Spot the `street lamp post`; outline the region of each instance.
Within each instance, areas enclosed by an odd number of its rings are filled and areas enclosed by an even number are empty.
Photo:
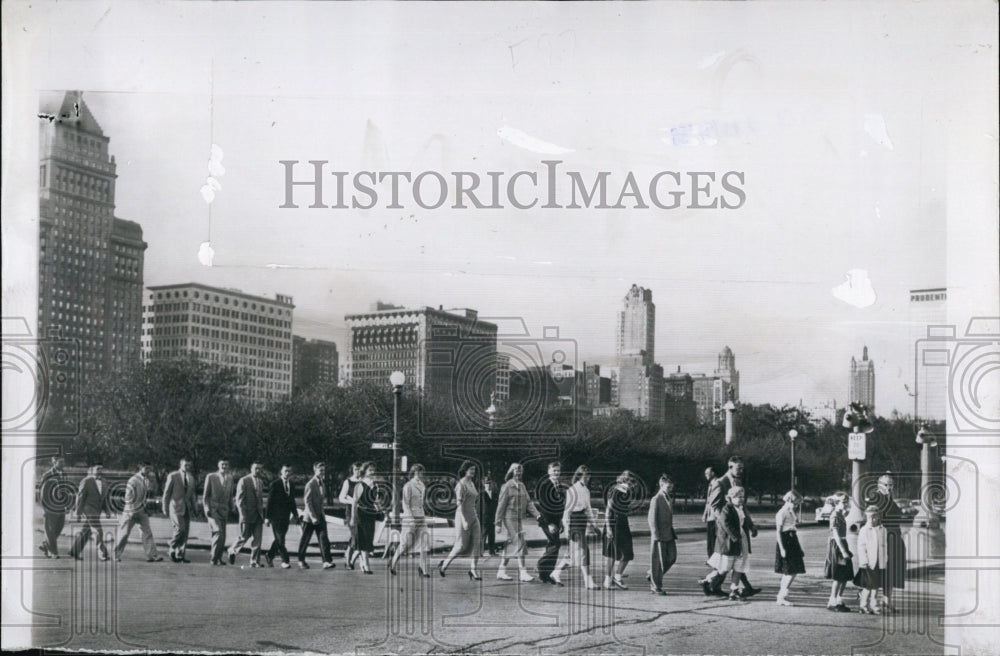
[[[397,486],[398,464],[399,407],[403,386],[405,382],[405,375],[399,371],[394,371],[390,376],[390,382],[393,387],[394,400],[393,407],[393,432],[392,455],[392,476],[391,480],[392,490],[392,506],[390,514],[390,525],[394,527],[399,523]]]
[[[789,430],[788,435],[790,439],[791,451],[791,470],[790,474],[791,478],[790,485],[790,489],[793,493],[795,490],[795,441],[799,434],[797,430],[793,428],[794,429]]]

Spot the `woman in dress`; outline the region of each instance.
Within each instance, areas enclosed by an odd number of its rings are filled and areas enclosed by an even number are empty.
[[[775,517],[776,534],[777,542],[775,552],[775,560],[774,571],[782,575],[779,591],[776,600],[777,605],[788,606],[794,605],[787,599],[789,589],[797,574],[805,573],[803,553],[798,539],[796,530],[797,522],[795,508],[801,501],[801,497],[796,491],[789,491],[783,497],[784,504]]]
[[[604,589],[616,587],[623,590],[627,589],[622,579],[627,564],[634,559],[633,540],[628,521],[630,507],[633,500],[635,477],[629,470],[625,470],[618,477],[606,500],[603,553],[605,557],[605,568]]]
[[[592,530],[595,534],[599,532],[596,514],[591,505],[589,485],[591,475],[588,466],[582,465],[575,470],[571,485],[566,494],[566,502],[562,522],[564,530],[568,536],[571,565],[580,567],[586,589],[601,589],[594,581],[590,573],[590,552],[587,540],[588,530]],[[558,580],[560,567],[551,575]]]
[[[523,518],[526,511],[537,519],[540,515],[531,500],[526,487],[522,482],[523,468],[520,463],[512,463],[508,469],[503,487],[500,492],[497,509],[497,527],[506,530],[508,536],[497,573],[497,580],[512,580],[505,570],[510,558],[516,558],[520,571],[519,580],[526,583],[534,579],[527,570],[525,561],[526,553],[526,545]]]
[[[357,483],[360,479],[360,472],[361,462],[356,462],[352,464],[348,473],[348,477],[343,483],[338,499],[345,507],[345,516],[350,529],[350,535],[348,544],[344,554],[345,564],[349,570],[354,568],[354,560],[357,554],[356,549],[357,539],[355,527],[350,527],[354,501],[354,493]]]
[[[356,533],[356,550],[361,562],[362,571],[366,574],[373,574],[370,565],[370,556],[374,546],[375,526],[380,510],[375,489],[374,477],[376,470],[374,463],[366,462],[361,465],[361,478],[355,486],[354,502],[352,509],[351,530]]]
[[[410,469],[410,480],[404,485],[401,495],[402,512],[399,545],[390,563],[390,571],[392,575],[396,575],[396,566],[399,558],[409,550],[415,548],[419,555],[418,571],[421,576],[428,577],[429,566],[427,553],[429,548],[430,538],[424,513],[425,485],[423,479],[425,468],[420,464],[414,464]]]
[[[847,582],[854,578],[853,557],[846,542],[847,526],[845,514],[849,499],[846,493],[838,492],[833,495],[834,501],[834,510],[831,514],[829,522],[830,527],[828,552],[825,567],[825,577],[832,580],[831,592],[827,607],[830,611],[841,612],[850,612],[843,599],[842,594]]]
[[[455,558],[464,553],[468,552],[470,556],[470,568],[468,575],[471,580],[482,580],[476,569],[482,552],[482,539],[480,523],[477,515],[478,488],[475,481],[476,465],[471,461],[464,461],[459,470],[460,479],[455,489],[457,506],[455,518],[456,540],[453,548],[445,560],[439,563],[439,574],[444,577],[447,568]]]

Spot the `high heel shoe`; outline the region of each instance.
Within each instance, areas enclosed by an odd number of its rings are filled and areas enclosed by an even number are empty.
[[[474,581],[478,581],[482,580],[481,576],[469,569],[468,574],[470,580]]]
[[[418,566],[418,572],[420,576],[426,578],[430,578],[430,575],[423,570],[422,566]]]
[[[440,561],[438,566],[438,570],[441,577],[445,577],[446,576],[444,566],[444,561]]]
[[[363,573],[367,575],[372,575],[375,573],[370,569],[363,569]]]
[[[397,572],[395,566],[391,566],[389,569],[390,572],[392,576],[396,576],[397,574]]]

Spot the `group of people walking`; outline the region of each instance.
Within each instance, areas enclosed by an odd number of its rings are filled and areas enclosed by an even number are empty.
[[[603,520],[591,504],[591,472],[585,464],[576,468],[569,485],[563,483],[561,462],[548,463],[546,477],[536,486],[534,500],[523,481],[524,465],[512,462],[498,492],[487,475],[480,488],[476,462],[464,461],[455,488],[455,545],[435,569],[442,578],[457,558],[468,558],[470,580],[482,580],[479,564],[485,549],[495,554],[497,533],[506,534],[495,578],[512,582],[511,561],[517,566],[517,579],[563,586],[565,568],[578,569],[585,589],[628,589],[624,581],[626,566],[635,559],[629,516],[643,501],[635,474],[623,470],[607,493]],[[219,460],[217,470],[206,477],[200,502],[211,531],[211,564],[218,566],[234,564],[245,544],[250,542],[250,567],[292,567],[285,539],[291,523],[302,526],[296,560],[299,568],[310,569],[305,556],[315,534],[324,569],[334,569],[324,509],[327,502],[325,463],[317,462],[303,492],[303,512],[298,511],[291,466],[282,466],[278,477],[265,487],[260,463],[252,463],[250,472],[235,482],[226,460]],[[832,587],[827,607],[834,612],[850,611],[842,597],[848,581],[858,586],[860,613],[892,612],[891,591],[904,587],[905,550],[900,531],[901,512],[892,500],[892,478],[887,475],[878,479],[879,491],[865,510],[866,520],[858,535],[856,555],[848,549],[846,515],[850,500],[845,492],[835,494],[824,572]],[[711,467],[704,473],[708,482],[705,511],[709,573],[699,581],[705,595],[722,595],[739,602],[759,592],[748,579],[751,542],[759,533],[746,508],[742,460],[734,455],[720,478]],[[374,462],[354,463],[338,497],[347,510],[345,520],[351,534],[344,556],[345,567],[370,574],[377,522],[385,519],[385,507],[376,491]],[[400,558],[411,551],[418,555],[418,575],[430,578],[431,536],[427,525],[425,467],[415,463],[401,492],[401,517],[397,544],[388,567],[395,577]],[[673,478],[662,473],[647,512],[651,541],[647,579],[651,593],[664,594],[663,578],[677,560],[676,535],[673,525]],[[186,552],[190,522],[199,507],[189,459],[181,459],[178,469],[166,477],[161,504],[173,527],[168,553],[174,563],[188,563]],[[111,518],[110,489],[99,464],[92,466],[77,488],[75,511],[82,525],[71,546],[70,556],[79,559],[90,536],[96,532],[101,561],[110,559],[99,518],[102,512]],[[804,556],[797,534],[796,508],[802,501],[797,492],[789,491],[775,517],[775,572],[782,576],[775,603],[790,607],[789,591],[797,575],[805,572]],[[147,561],[162,561],[152,536],[146,504],[150,488],[151,465],[143,463],[127,483],[113,558],[120,560],[133,528],[138,524]],[[39,547],[47,557],[58,557],[57,538],[64,525],[66,507],[52,500],[68,496],[62,458],[54,458],[52,468],[43,475],[41,489],[46,539]],[[526,516],[534,518],[546,538],[545,549],[532,573],[527,566]],[[603,586],[596,583],[591,568],[591,535],[602,535]],[[227,522],[234,509],[239,515],[239,534],[227,548]],[[263,527],[270,526],[274,535],[269,549],[262,552]],[[561,538],[566,535],[569,553],[560,558]],[[726,577],[730,578],[729,592],[721,590]]]
[[[834,612],[851,612],[842,595],[847,583],[852,581],[859,589],[859,612],[869,614],[895,611],[891,600],[893,590],[904,588],[906,557],[900,527],[902,514],[892,499],[892,477],[884,474],[878,480],[878,490],[865,510],[866,521],[859,531],[856,554],[851,552],[847,543],[847,513],[851,498],[844,492],[834,494],[835,506],[829,521],[830,528],[824,572],[826,578],[832,581],[827,609]],[[727,474],[717,478],[712,468],[706,469],[705,476],[709,483],[703,519],[707,522],[709,574],[699,581],[705,595],[726,595],[720,588],[726,577],[730,577],[729,600],[744,600],[761,591],[752,586],[747,577],[752,538],[757,538],[758,530],[744,506],[746,495],[741,483],[744,463],[737,455],[729,459]],[[804,554],[798,538],[796,508],[803,500],[795,490],[783,495],[783,504],[775,516],[775,550],[774,569],[781,577],[776,603],[781,606],[795,605],[788,599],[791,586],[798,574],[805,573]]]

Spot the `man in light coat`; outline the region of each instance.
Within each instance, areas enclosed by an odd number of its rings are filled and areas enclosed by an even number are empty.
[[[332,569],[336,566],[332,563],[324,509],[326,496],[325,491],[325,464],[317,461],[314,465],[314,475],[307,483],[304,490],[304,509],[302,521],[302,533],[299,544],[298,557],[298,566],[302,569],[310,569],[305,560],[307,549],[313,533],[316,532],[322,556],[324,569]]]
[[[163,492],[162,507],[164,511],[170,518],[173,529],[173,534],[169,544],[169,556],[173,562],[184,563],[190,563],[186,558],[186,547],[189,534],[190,522],[196,510],[196,502],[195,481],[191,472],[192,464],[189,459],[185,458],[180,461],[178,470],[168,475]]]
[[[139,524],[143,547],[146,555],[147,562],[159,562],[164,559],[158,554],[151,529],[146,507],[147,496],[150,486],[150,480],[151,466],[145,462],[140,464],[138,472],[129,479],[126,485],[124,505],[120,521],[119,536],[115,549],[115,561],[121,561],[121,556],[125,548],[134,525]]]
[[[77,519],[83,523],[83,528],[77,536],[70,551],[70,556],[78,560],[82,560],[82,551],[93,532],[100,552],[100,561],[106,561],[110,558],[104,540],[104,535],[100,520],[100,515],[103,510],[107,518],[111,518],[109,501],[110,485],[103,477],[103,465],[97,464],[91,467],[88,475],[80,483],[77,495],[76,510]]]
[[[661,595],[666,594],[662,587],[662,580],[664,575],[676,561],[677,556],[676,541],[676,534],[673,527],[672,492],[674,485],[672,478],[666,474],[661,474],[659,481],[659,490],[652,498],[648,513],[648,523],[651,533],[651,557],[650,586],[651,592]]]
[[[239,515],[240,536],[230,548],[228,556],[230,564],[234,564],[238,553],[247,541],[251,539],[251,568],[260,568],[260,553],[265,516],[264,512],[265,508],[263,493],[262,465],[256,462],[251,465],[251,472],[239,480],[236,491],[236,503]]]
[[[218,463],[218,470],[208,475],[205,481],[202,501],[204,510],[211,532],[212,539],[211,546],[211,565],[224,565],[228,563],[225,557],[226,546],[227,522],[233,508],[234,486],[232,477],[229,473],[229,462],[221,459]]]

